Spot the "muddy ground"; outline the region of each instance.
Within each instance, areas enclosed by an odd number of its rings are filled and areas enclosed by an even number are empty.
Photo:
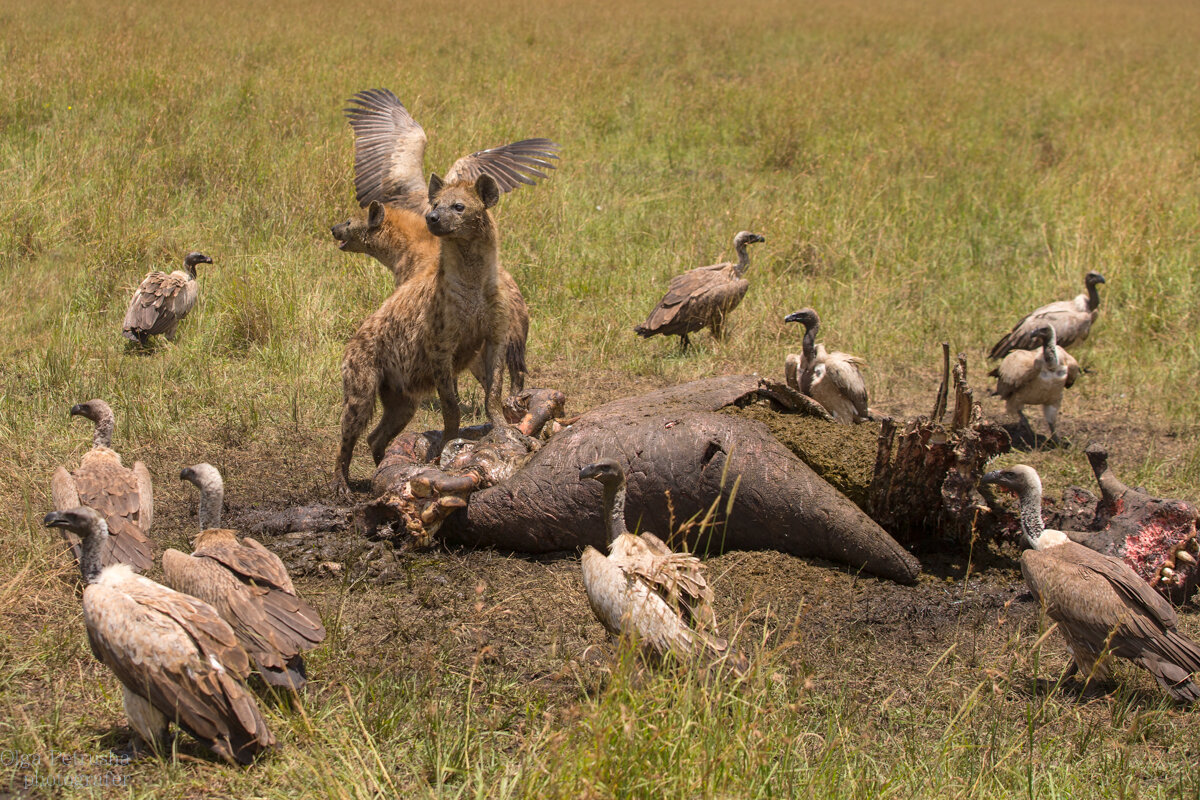
[[[475,673],[499,685],[521,685],[562,710],[574,704],[582,688],[602,686],[616,649],[587,606],[576,552],[533,556],[437,547],[424,552],[393,551],[389,542],[366,542],[349,532],[327,555],[342,566],[320,569],[315,557],[296,585],[320,610],[331,632],[328,647],[315,658],[311,691],[338,691],[337,683],[374,674],[419,670]],[[977,543],[974,550],[919,551],[924,573],[914,587],[856,574],[841,566],[772,552],[731,552],[708,560],[723,632],[750,651],[761,641],[781,654],[795,680],[874,702],[906,700],[948,656],[977,678],[1011,664],[1015,634],[1036,636],[1037,611],[1020,578],[1015,545]],[[327,487],[338,431],[293,427],[244,441],[233,431],[199,432],[198,441],[224,443],[224,450],[206,456],[227,475],[225,524],[248,529],[266,514],[292,506],[335,502]],[[1067,436],[1082,441],[1096,437],[1122,448],[1150,440],[1159,454],[1178,446],[1178,432],[1150,425],[1132,426],[1118,414],[1093,416],[1086,426],[1073,416],[1065,426]],[[182,547],[196,524],[194,490],[172,480],[156,482],[156,525],[162,546]],[[605,376],[595,375],[571,397],[567,413],[576,413],[610,399],[662,385],[661,381],[605,383]],[[286,554],[306,545],[304,533],[285,537],[263,537],[264,544]],[[1048,672],[1066,667],[1066,653],[1056,639],[1041,663]],[[926,398],[915,396],[884,411],[900,416],[925,412]],[[363,493],[369,460],[359,453],[352,470]],[[1194,631],[1195,608],[1185,607],[1181,628]],[[1150,679],[1132,676],[1148,698],[1155,696]],[[538,385],[556,386],[552,376],[538,376]],[[1062,487],[1047,485],[1052,496]]]

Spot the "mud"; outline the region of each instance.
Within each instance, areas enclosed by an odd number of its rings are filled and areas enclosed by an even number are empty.
[[[764,405],[754,404],[739,408],[733,406],[723,411],[758,421],[766,425],[773,437],[804,462],[817,474],[865,511],[867,507],[868,492],[873,475],[880,425],[875,421],[849,426],[806,415],[781,413]]]

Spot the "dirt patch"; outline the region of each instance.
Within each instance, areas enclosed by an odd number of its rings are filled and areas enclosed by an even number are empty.
[[[825,480],[836,488],[862,509],[866,510],[869,489],[874,471],[880,426],[874,421],[849,426],[805,415],[781,413],[763,405],[753,404],[742,408],[731,407],[724,411],[765,423],[773,436]]]

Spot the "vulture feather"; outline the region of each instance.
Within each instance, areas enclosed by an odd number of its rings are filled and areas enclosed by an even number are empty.
[[[285,567],[279,557],[252,538],[246,537],[239,542],[235,531],[219,527],[224,484],[218,471],[209,464],[197,464],[182,471],[180,477],[200,488],[200,533],[196,536],[192,555],[169,548],[162,556],[165,581],[173,588],[199,598],[210,604],[230,626],[268,684],[285,688],[300,689],[306,684],[306,669],[301,653],[316,647],[325,638],[325,630],[316,610],[299,598]]]
[[[110,448],[115,419],[110,406],[102,400],[94,399],[71,407],[70,415],[83,417],[94,422],[93,447],[82,456],[79,466],[72,472],[59,465],[52,478],[51,489],[55,510],[64,511],[83,505],[96,510],[105,518],[108,532],[100,557],[102,566],[123,563],[140,573],[154,564],[153,547],[147,536],[153,519],[152,481],[145,465],[139,460],[130,468],[123,466],[121,456]],[[69,528],[62,528],[62,535],[79,563],[81,557],[80,540]]]
[[[1033,430],[1023,413],[1024,405],[1041,405],[1044,417],[1053,437],[1056,433],[1057,414],[1062,402],[1064,389],[1072,387],[1082,370],[1075,359],[1056,343],[1055,328],[1045,323],[1034,334],[1034,341],[1042,343],[1040,351],[1016,350],[1009,353],[989,375],[997,378],[997,384],[993,393],[1005,400],[1007,414],[1017,417],[1029,436],[1033,437]]]
[[[1099,553],[1073,541],[1062,531],[1045,529],[1041,514],[1042,485],[1036,471],[1024,464],[984,474],[980,482],[1000,485],[1018,493],[1022,534],[1030,547],[1021,556],[1022,573],[1032,594],[1059,625],[1073,659],[1072,671],[1080,670],[1085,678],[1104,679],[1109,673],[1106,661],[1111,654],[1121,657],[1150,672],[1166,692],[1177,700],[1190,703],[1200,697],[1200,689],[1191,679],[1191,674],[1200,670],[1200,646],[1178,632],[1176,614],[1172,606],[1122,560]]]
[[[206,603],[133,573],[125,563],[102,567],[101,553],[109,532],[102,516],[87,506],[46,514],[44,525],[66,529],[81,538],[81,572],[86,585],[83,594],[83,616],[92,653],[114,673],[122,684],[125,710],[133,729],[157,751],[164,747],[168,724],[172,720],[227,761],[247,764],[275,742],[252,696],[242,683],[249,673],[249,660],[228,624]]]
[[[689,334],[709,326],[713,336],[720,337],[727,316],[739,305],[748,290],[749,282],[744,276],[749,266],[748,244],[764,242],[766,237],[747,231],[740,231],[733,240],[739,261],[721,263],[694,269],[672,278],[665,294],[643,323],[634,328],[635,333],[644,338],[660,335],[677,335],[681,337],[681,351],[685,353],[689,344]]]
[[[838,423],[850,424],[870,418],[867,389],[861,369],[867,365],[862,359],[839,351],[828,353],[822,344],[815,343],[820,324],[819,316],[812,308],[804,308],[785,317],[784,322],[801,322],[805,327],[801,355],[789,354],[785,362],[785,377],[788,385],[820,403]]]
[[[1100,273],[1092,271],[1085,275],[1086,292],[1078,295],[1071,300],[1058,301],[1041,307],[1028,314],[991,348],[988,357],[992,359],[1002,358],[1014,350],[1032,350],[1037,348],[1036,333],[1045,324],[1054,328],[1058,345],[1066,349],[1086,339],[1098,314],[1100,303],[1097,285],[1105,282],[1105,278]]]

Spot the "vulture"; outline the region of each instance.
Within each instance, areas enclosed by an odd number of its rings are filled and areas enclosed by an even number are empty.
[[[242,683],[250,672],[249,660],[229,626],[209,604],[133,573],[126,563],[104,567],[101,558],[109,531],[103,517],[93,509],[82,507],[46,514],[43,524],[64,529],[82,538],[80,567],[85,586],[82,599],[84,621],[93,655],[112,670],[122,685],[124,708],[132,728],[159,753],[166,742],[168,722],[173,721],[226,761],[247,764],[275,742],[252,696]]]
[[[739,231],[733,240],[738,259],[736,263],[726,262],[694,269],[672,278],[668,290],[643,323],[634,328],[635,333],[644,338],[659,335],[677,335],[681,337],[681,354],[689,347],[689,334],[709,326],[713,337],[720,337],[726,317],[736,308],[746,294],[750,282],[744,277],[749,265],[748,244],[765,242],[764,236],[748,231]]]
[[[1178,632],[1176,613],[1172,606],[1122,560],[1101,554],[1070,539],[1065,532],[1044,528],[1041,512],[1042,487],[1037,472],[1027,465],[1020,465],[984,474],[980,482],[999,485],[1018,493],[1021,532],[1030,548],[1021,555],[1021,569],[1028,588],[1060,628],[1073,660],[1069,674],[1081,671],[1085,678],[1107,679],[1109,654],[1119,656],[1150,672],[1171,697],[1188,703],[1200,698],[1200,689],[1189,679],[1192,672],[1200,671],[1200,646]]]
[[[197,273],[196,266],[201,263],[212,264],[212,258],[199,252],[189,252],[184,260],[184,270],[176,270],[169,274],[159,271],[153,271],[147,274],[132,297],[123,323],[123,335],[144,348],[150,335],[165,334],[169,341],[174,341],[178,325],[194,306],[198,297]]]
[[[174,549],[165,550],[162,560],[165,581],[171,588],[198,598],[212,606],[231,627],[239,643],[251,657],[264,680],[268,685],[298,690],[306,684],[306,669],[301,653],[316,647],[324,638],[326,633],[317,611],[299,598],[281,559],[254,539],[245,536],[239,543],[235,531],[220,528],[223,483],[219,472],[209,464],[203,463],[183,469],[179,479],[191,482],[200,489],[199,519],[201,531],[195,536],[193,553],[189,555]]]
[[[125,563],[136,572],[142,572],[154,564],[153,549],[147,537],[153,518],[152,481],[146,466],[140,460],[134,463],[132,469],[123,466],[121,456],[110,447],[115,421],[111,407],[101,399],[92,400],[72,406],[70,416],[81,416],[94,422],[93,447],[82,456],[79,466],[71,473],[60,465],[54,473],[51,486],[54,509],[64,512],[82,505],[90,507],[104,516],[109,533],[100,552],[101,566]],[[81,556],[80,539],[64,526],[61,532],[79,563]]]
[[[870,418],[866,385],[860,369],[866,365],[862,359],[842,352],[827,353],[822,344],[815,343],[821,320],[812,308],[804,308],[785,317],[784,322],[801,322],[805,327],[801,355],[790,354],[786,357],[785,374],[788,385],[820,403],[837,422],[849,424]]]
[[[606,629],[614,635],[631,634],[661,657],[670,651],[679,657],[688,658],[703,652],[713,659],[728,652],[728,643],[718,636],[712,608],[713,593],[704,576],[702,562],[690,554],[673,552],[661,539],[649,532],[636,536],[626,531],[624,513],[626,486],[624,471],[616,460],[605,459],[584,467],[579,474],[581,479],[595,478],[602,486],[602,498],[609,553],[605,556],[591,546],[585,547],[581,561],[584,585],[593,612]]]
[[[989,375],[998,379],[993,393],[1006,401],[1006,412],[1019,418],[1022,427],[1030,438],[1034,437],[1033,429],[1023,412],[1024,405],[1041,405],[1052,437],[1056,436],[1056,420],[1064,389],[1072,386],[1082,371],[1075,359],[1057,344],[1055,330],[1050,324],[1043,324],[1033,333],[1033,341],[1041,343],[1041,351],[1015,350],[1009,353]]]
[[[427,186],[423,165],[426,142],[426,134],[393,92],[385,88],[360,91],[351,98],[345,112],[355,136],[355,183],[357,203],[365,209],[374,202],[402,207],[423,215],[428,205]],[[455,161],[445,177],[446,183],[460,179],[473,181],[483,174],[491,175],[503,194],[523,184],[531,185],[548,176],[543,170],[557,168],[551,161],[558,159],[559,145],[545,138],[532,138],[472,153]]]
[[[1051,325],[1055,330],[1058,345],[1067,348],[1086,339],[1098,314],[1100,303],[1097,285],[1105,282],[1105,278],[1099,272],[1091,271],[1085,275],[1086,293],[1079,294],[1074,299],[1055,302],[1041,307],[1027,315],[991,348],[988,357],[992,359],[1002,358],[1012,351],[1036,349],[1035,334],[1042,325]]]

